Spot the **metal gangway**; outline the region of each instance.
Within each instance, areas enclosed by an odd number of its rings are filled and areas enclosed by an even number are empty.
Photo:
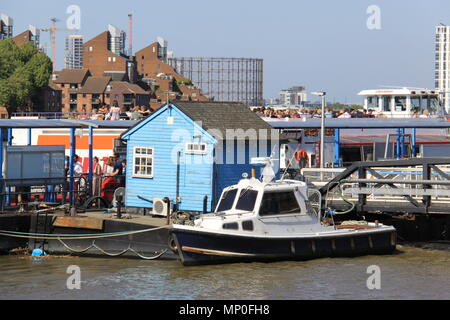
[[[334,206],[348,206],[343,199],[344,198],[355,203],[355,209],[358,213],[371,212],[434,214],[450,214],[450,158],[419,158],[413,159],[364,162],[355,162],[347,168],[305,168],[300,171],[305,181],[317,187],[321,192],[323,201]]]

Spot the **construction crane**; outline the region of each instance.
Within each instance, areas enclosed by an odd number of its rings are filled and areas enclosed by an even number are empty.
[[[40,31],[45,32],[50,32],[51,34],[51,39],[52,45],[51,43],[52,53],[52,58],[53,70],[57,69],[56,68],[56,31],[69,31],[71,32],[79,30],[79,29],[58,28],[56,28],[56,22],[60,21],[59,19],[55,18],[51,18],[52,26],[51,28],[39,28]]]

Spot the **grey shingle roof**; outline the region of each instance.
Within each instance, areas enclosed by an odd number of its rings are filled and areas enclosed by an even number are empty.
[[[177,102],[172,103],[191,119],[197,122],[201,122],[202,128],[210,132],[217,140],[223,140],[226,136],[227,129],[234,130],[242,129],[245,132],[249,133],[251,129],[254,129],[257,134],[258,132],[258,139],[271,139],[271,130],[275,130],[255,113],[250,110],[247,106],[241,103],[227,102]],[[259,130],[265,130],[266,135],[262,135],[259,138]],[[221,132],[221,136],[215,133],[215,129]],[[240,140],[249,138],[245,136],[237,139]],[[278,136],[279,140],[285,137]]]

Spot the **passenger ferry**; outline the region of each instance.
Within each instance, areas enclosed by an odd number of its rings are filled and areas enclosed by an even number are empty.
[[[363,90],[357,94],[364,97],[364,109],[368,111],[371,110],[379,117],[393,118],[432,117],[444,116],[444,110],[441,106],[439,101],[439,91],[422,88],[416,88],[402,87],[400,88]]]

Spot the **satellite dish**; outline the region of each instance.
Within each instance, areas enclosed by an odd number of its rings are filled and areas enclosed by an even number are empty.
[[[125,198],[125,189],[124,187],[120,187],[115,190],[112,203],[113,207],[118,207],[119,203],[123,206]]]

